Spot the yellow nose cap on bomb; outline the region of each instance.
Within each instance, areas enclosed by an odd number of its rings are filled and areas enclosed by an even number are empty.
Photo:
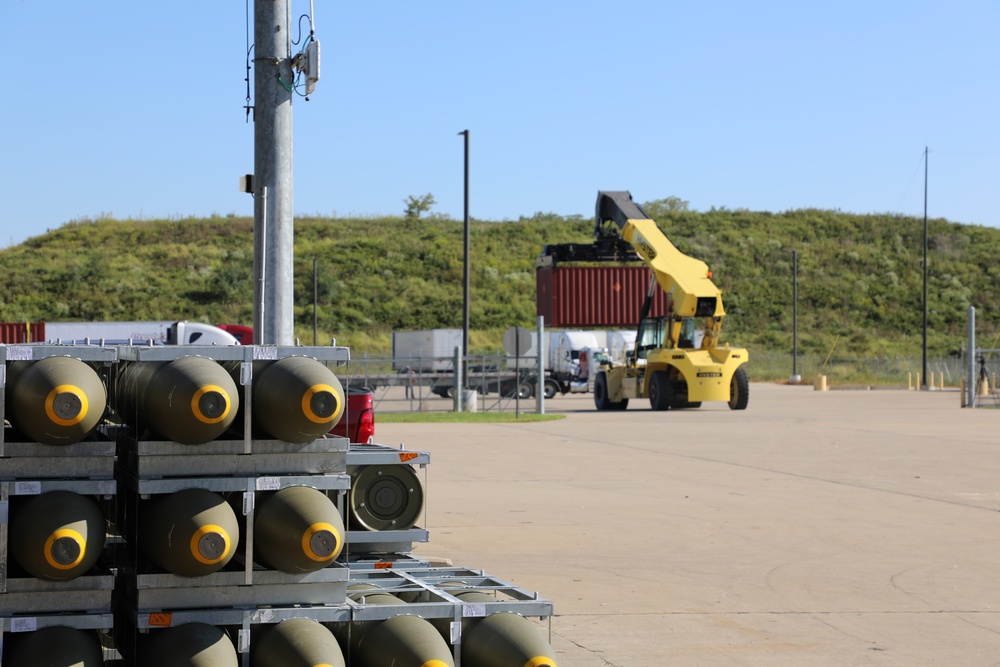
[[[192,535],[189,546],[192,556],[200,563],[207,565],[212,565],[222,562],[230,553],[232,542],[228,531],[222,527],[214,524],[206,524],[198,528]]]
[[[215,424],[221,422],[229,416],[232,406],[229,395],[225,389],[216,385],[209,384],[199,387],[192,396],[191,405],[192,414],[201,422],[207,424]]]
[[[301,405],[303,413],[313,423],[326,425],[330,423],[334,415],[338,413],[341,403],[335,389],[330,384],[317,384],[308,388],[303,394]]]
[[[44,557],[50,566],[59,570],[71,570],[82,562],[86,554],[86,539],[79,531],[68,528],[64,528],[55,531],[47,538],[44,548]]]
[[[338,554],[340,550],[340,536],[336,528],[328,523],[320,522],[311,525],[303,534],[301,548],[308,558],[318,562],[327,562]]]
[[[44,407],[46,415],[52,422],[61,426],[72,426],[81,422],[87,415],[89,411],[89,401],[85,393],[81,388],[71,384],[63,384],[54,388],[46,398]]]

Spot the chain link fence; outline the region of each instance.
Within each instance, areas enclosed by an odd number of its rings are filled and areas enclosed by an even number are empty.
[[[347,366],[338,369],[338,375],[345,386],[370,388],[374,391],[376,412],[422,412],[455,410],[455,358],[387,358],[355,353]],[[847,355],[798,355],[794,369],[804,383],[811,384],[818,375],[826,376],[829,387],[873,386],[903,389],[919,387],[923,360],[919,357],[858,357]],[[524,359],[518,373],[508,355],[502,351],[487,355],[473,355],[465,358],[466,378],[465,386],[474,393],[476,411],[530,412],[535,410],[536,376],[533,370],[533,359]],[[788,382],[793,374],[792,356],[788,354],[751,352],[747,370],[751,382]],[[927,359],[928,383],[937,388],[958,389],[969,374],[967,363],[963,357],[939,357]],[[1000,377],[1000,351],[981,350],[977,359],[977,386],[988,388],[982,392],[982,404],[1000,404],[997,382]]]
[[[338,378],[348,387],[365,387],[373,391],[376,412],[418,412],[449,411],[455,408],[456,390],[455,357],[400,357],[392,358],[374,357],[363,354],[353,354],[348,366],[337,369]],[[463,397],[466,410],[512,412],[519,411],[534,412],[537,376],[533,370],[533,360],[522,359],[519,369],[502,350],[490,355],[472,355],[464,358],[465,386],[467,390]]]
[[[861,384],[905,387],[916,386],[922,372],[922,359],[907,357],[860,357],[841,355],[826,357],[818,355],[799,355],[794,366],[794,371],[807,383],[818,375],[825,375],[831,384]],[[793,362],[791,354],[751,353],[747,369],[751,381],[786,381],[793,376]],[[958,387],[966,374],[966,362],[960,357],[928,358],[927,363],[928,383],[938,387]]]

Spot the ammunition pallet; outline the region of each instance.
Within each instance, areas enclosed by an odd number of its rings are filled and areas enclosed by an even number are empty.
[[[139,479],[119,468],[119,481],[123,490],[119,507],[119,521],[125,541],[119,574],[119,589],[137,610],[146,611],[164,608],[182,609],[304,604],[343,604],[348,569],[337,562],[314,572],[291,574],[267,568],[256,562],[254,552],[254,525],[259,496],[291,487],[310,487],[328,496],[334,506],[349,487],[349,478],[345,475],[300,475]],[[165,571],[141,556],[138,548],[140,527],[144,524],[144,501],[190,489],[202,489],[227,496],[239,523],[239,543],[231,561],[218,571],[202,576],[179,576]]]

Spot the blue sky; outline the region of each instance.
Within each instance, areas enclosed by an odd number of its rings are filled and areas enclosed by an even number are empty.
[[[691,2],[655,1],[358,2],[314,1],[316,28],[322,51],[322,77],[310,101],[294,98],[294,200],[296,215],[401,215],[407,195],[434,194],[437,213],[462,218],[463,129],[471,132],[471,214],[478,219],[505,220],[541,211],[590,216],[599,189],[629,189],[638,202],[678,195],[698,211],[718,207],[779,211],[807,207],[923,215],[923,146],[930,146],[929,215],[955,221],[1000,227],[1000,6],[994,1]],[[36,2],[4,0],[0,53],[7,71],[0,107],[0,247],[19,242],[75,219],[252,215],[252,199],[236,190],[239,175],[253,171],[253,128],[244,122],[246,23],[245,2]],[[309,2],[294,0],[292,16],[308,12]]]

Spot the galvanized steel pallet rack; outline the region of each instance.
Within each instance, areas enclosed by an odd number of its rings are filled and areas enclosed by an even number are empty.
[[[410,555],[413,550],[413,542],[429,542],[429,530],[416,525],[403,529],[366,530],[352,527],[350,519],[351,509],[345,506],[342,511],[348,531],[346,554],[348,560],[356,561],[360,559],[370,560],[373,555],[393,556],[409,560],[415,564],[418,562]],[[430,461],[430,455],[426,452],[395,448],[378,444],[365,444],[351,443],[347,453],[347,469],[352,478],[358,469],[369,466],[417,466],[425,472],[421,492],[426,497],[426,468]],[[346,502],[350,502],[356,489],[353,487]],[[421,509],[420,516],[426,518],[425,510]],[[386,558],[382,561],[395,559]]]
[[[11,501],[54,491],[66,491],[113,500],[117,490],[114,475],[115,442],[99,434],[70,445],[50,445],[12,438],[13,430],[5,426],[0,429],[0,587],[0,662],[5,634],[37,631],[52,625],[99,631],[106,637],[113,629],[112,600],[114,578],[107,559],[103,558],[87,573],[69,581],[49,582],[27,575],[11,576],[8,534]],[[36,361],[55,356],[75,358],[98,367],[99,372],[108,370],[117,361],[117,350],[111,347],[38,344],[0,345],[0,426],[6,418],[7,361]],[[113,648],[105,648],[105,658],[111,661],[117,656]]]
[[[155,633],[187,623],[205,623],[227,629],[233,636],[243,667],[248,666],[252,626],[298,617],[337,623],[349,617],[346,603],[347,567],[340,562],[311,573],[292,574],[270,569],[255,562],[253,528],[258,497],[290,486],[309,486],[323,492],[341,509],[351,482],[347,474],[348,439],[328,436],[301,444],[253,437],[253,362],[273,361],[296,356],[308,356],[329,365],[342,365],[350,359],[347,347],[256,346],[210,347],[131,346],[119,348],[120,361],[167,361],[193,354],[221,362],[240,362],[239,390],[243,416],[242,437],[224,436],[200,445],[186,445],[170,441],[143,439],[127,429],[118,432],[118,479],[123,504],[123,532],[135,539],[142,499],[197,487],[235,496],[241,532],[240,545],[231,563],[217,572],[196,578],[176,576],[146,562],[133,544],[127,544],[120,571],[120,600],[116,607],[116,627],[120,649],[127,665],[138,665],[138,633]]]

